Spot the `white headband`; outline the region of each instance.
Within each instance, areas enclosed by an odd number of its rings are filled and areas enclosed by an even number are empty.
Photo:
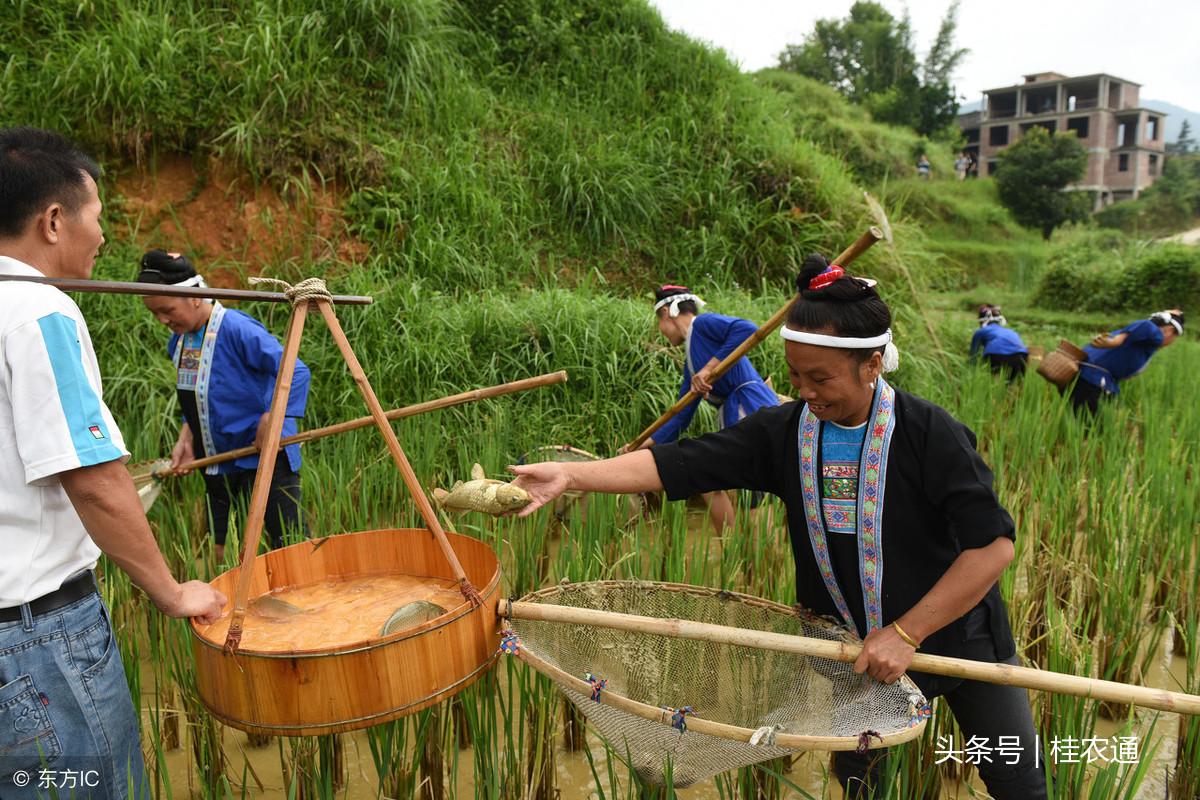
[[[818,346],[848,349],[872,349],[884,346],[882,370],[890,373],[899,367],[899,353],[892,341],[892,332],[890,328],[878,336],[865,338],[841,337],[795,330],[784,325],[780,329],[780,334],[785,340]]]
[[[178,287],[195,287],[206,288],[207,285],[202,276],[198,274],[190,278],[170,285]]]
[[[841,337],[795,330],[784,325],[780,330],[781,336],[786,340],[819,346],[849,349],[871,349],[886,345],[892,341],[892,332],[890,328],[878,336],[863,338]]]
[[[663,307],[669,305],[669,316],[673,318],[678,316],[679,312],[679,304],[686,301],[694,301],[698,308],[706,305],[705,301],[693,294],[689,293],[680,293],[664,298],[656,303],[653,310],[655,314]]]
[[[1182,324],[1177,320],[1173,316],[1170,312],[1165,311],[1158,312],[1151,316],[1151,320],[1159,325],[1169,324],[1174,327],[1178,335],[1182,335],[1183,331]]]

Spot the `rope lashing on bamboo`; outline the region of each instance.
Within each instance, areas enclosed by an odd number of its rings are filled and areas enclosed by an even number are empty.
[[[315,277],[307,278],[293,285],[282,279],[258,277],[250,277],[249,282],[253,285],[264,284],[277,287],[294,306],[316,300],[324,300],[332,302],[332,295],[328,289],[324,279]]]

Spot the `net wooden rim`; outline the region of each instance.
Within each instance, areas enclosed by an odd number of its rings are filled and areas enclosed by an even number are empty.
[[[798,750],[851,751],[860,749],[865,743],[867,749],[882,749],[920,738],[928,722],[928,717],[917,720],[910,728],[890,734],[852,737],[798,735],[777,732],[771,740],[771,746]],[[588,587],[608,588],[645,586],[660,590],[707,598],[717,597],[800,618],[829,622],[835,621],[800,608],[741,593],[685,584],[665,582],[608,580],[587,582]],[[670,727],[671,711],[628,698],[613,689],[605,689],[596,702],[613,707],[648,721]],[[584,696],[591,696],[592,684],[551,664],[529,651],[527,645],[522,641],[515,656],[552,680]],[[686,718],[687,730],[726,739],[748,743],[758,730],[714,721],[691,715]],[[535,591],[522,598],[523,603],[560,595],[562,589],[579,584],[565,584]],[[835,627],[844,642],[856,641],[847,632]],[[504,628],[512,633],[510,623],[505,621]]]

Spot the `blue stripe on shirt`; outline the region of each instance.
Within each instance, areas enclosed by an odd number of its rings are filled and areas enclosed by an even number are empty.
[[[122,458],[124,454],[113,442],[104,420],[100,399],[91,386],[83,367],[82,352],[75,322],[64,314],[54,313],[41,317],[38,321],[55,380],[61,406],[75,450],[81,466],[90,466]]]

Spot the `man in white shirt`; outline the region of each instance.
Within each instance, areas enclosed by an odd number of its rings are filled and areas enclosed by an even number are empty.
[[[217,620],[226,598],[203,581],[180,583],[170,574],[150,530],[124,462],[128,457],[120,431],[102,399],[100,373],[86,324],[74,301],[54,287],[30,282],[0,281],[0,798],[47,796],[51,788],[77,797],[116,798],[148,796],[137,719],[105,607],[98,594],[92,571],[101,551],[127,573],[165,615]],[[103,238],[95,163],[59,135],[28,128],[0,129],[0,274],[89,279]],[[72,788],[53,784],[59,775],[72,780]]]

